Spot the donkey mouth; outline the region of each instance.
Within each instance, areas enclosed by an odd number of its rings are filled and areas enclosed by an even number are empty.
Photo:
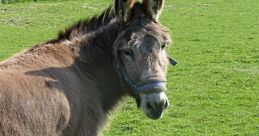
[[[160,108],[155,108],[155,109],[151,107],[148,106],[149,105],[148,103],[147,108],[150,110],[147,110],[146,114],[148,118],[149,117],[151,119],[155,119],[153,120],[160,119],[161,118],[165,110],[165,108],[166,110],[168,106],[167,105]]]
[[[146,116],[151,119],[156,120],[161,118],[163,114],[163,111],[159,112],[152,112],[146,113]]]
[[[162,93],[156,93],[146,94],[142,96],[142,100],[143,100],[141,103],[141,107],[144,112],[148,118],[156,120],[157,119],[161,118],[164,112],[169,106],[169,102],[164,92],[160,92]]]

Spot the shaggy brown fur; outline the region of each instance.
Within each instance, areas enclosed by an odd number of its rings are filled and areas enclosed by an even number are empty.
[[[61,135],[66,136],[93,136],[98,135],[100,129],[103,125],[109,112],[123,96],[129,95],[134,96],[134,93],[128,89],[123,88],[121,84],[122,82],[114,66],[114,43],[121,29],[125,29],[128,23],[122,23],[118,14],[114,13],[111,7],[109,8],[100,15],[85,21],[80,21],[76,24],[60,34],[58,38],[36,46],[5,61],[0,64],[0,136],[57,136]],[[166,32],[160,27],[154,26],[154,22],[148,25],[144,25],[147,30],[152,29],[152,34],[161,39],[166,39]],[[144,21],[153,22],[147,17],[137,16],[142,10],[136,9],[136,15],[131,15],[129,22],[135,22],[131,20],[137,20],[134,25],[138,25]],[[134,10],[134,5],[131,0],[127,7]],[[135,29],[128,33],[134,33]],[[119,0],[115,2],[122,3]],[[157,30],[155,34],[154,28]]]

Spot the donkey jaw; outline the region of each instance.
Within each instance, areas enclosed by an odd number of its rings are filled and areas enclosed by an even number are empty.
[[[158,93],[144,94],[140,96],[141,100],[140,107],[146,115],[148,118],[156,120],[162,117],[164,112],[169,106],[169,102],[167,97],[164,92],[162,92]]]

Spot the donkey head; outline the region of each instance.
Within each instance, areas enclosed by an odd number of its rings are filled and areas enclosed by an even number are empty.
[[[167,54],[164,49],[170,42],[170,37],[166,30],[158,23],[158,18],[163,8],[164,0],[145,0],[141,3],[130,0],[116,0],[115,5],[115,11],[117,19],[120,25],[120,29],[114,47],[114,63],[115,67],[129,91],[127,91],[131,96],[135,97],[138,105],[150,119],[157,119],[161,117],[164,110],[168,108],[169,102],[165,93],[166,89],[166,79],[167,67],[169,63],[174,64],[176,63]]]

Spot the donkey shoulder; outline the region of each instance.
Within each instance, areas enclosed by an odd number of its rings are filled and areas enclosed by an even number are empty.
[[[51,81],[45,78],[39,77],[34,77],[26,76],[23,72],[7,70],[0,70],[0,133],[6,135],[24,135],[28,136],[35,135],[60,135],[62,131],[68,123],[70,116],[70,109],[68,101],[64,94],[60,91],[50,87],[47,81]]]

